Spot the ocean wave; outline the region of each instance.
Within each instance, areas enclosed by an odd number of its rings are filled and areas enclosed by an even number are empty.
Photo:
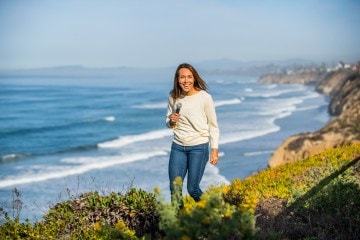
[[[270,99],[264,104],[262,106],[257,113],[257,115],[264,116],[268,115],[272,115],[276,117],[277,118],[282,118],[289,115],[297,109],[297,104],[301,104],[304,100],[297,98],[290,98],[286,99]]]
[[[304,111],[316,109],[320,108],[322,106],[317,105],[314,105],[312,106],[305,107],[297,108],[296,111]]]
[[[66,153],[86,151],[87,150],[96,149],[97,147],[96,143],[92,145],[88,145],[71,147],[70,148],[62,149],[54,151],[45,152],[39,153],[24,154],[18,153],[7,154],[2,156],[0,156],[0,163],[4,163],[12,161],[17,161],[26,158],[34,157],[39,156],[43,156],[61,154]]]
[[[223,84],[225,81],[222,79],[217,79],[219,80],[214,81],[219,84]]]
[[[242,100],[238,98],[233,98],[235,99],[225,100],[221,100],[215,101],[214,105],[216,106],[214,107],[221,107],[219,106],[230,105],[239,104],[243,101]]]
[[[114,121],[117,119],[113,116],[107,116],[107,117],[96,119],[91,120],[91,119],[82,120],[77,122],[73,122],[65,124],[57,125],[46,126],[40,127],[24,128],[9,130],[0,130],[0,134],[9,135],[13,136],[14,135],[21,135],[37,133],[41,133],[50,131],[54,131],[72,128],[75,128],[81,126],[85,124],[92,124],[100,122],[105,122],[103,121],[110,122]]]
[[[166,109],[167,107],[167,102],[160,102],[158,103],[152,103],[137,105],[133,106],[133,108],[142,109]]]
[[[50,167],[42,166],[33,166],[36,167],[36,173],[29,173],[25,175],[21,176],[12,176],[5,179],[0,180],[0,188],[4,188],[13,186],[18,185],[44,181],[52,179],[67,177],[67,176],[83,174],[92,170],[108,168],[117,165],[129,163],[137,161],[145,160],[157,156],[163,156],[169,154],[164,151],[155,151],[153,152],[140,153],[124,156],[111,156],[101,157],[67,158],[60,160],[64,163],[72,163],[71,165],[65,166]]]
[[[292,114],[292,112],[303,111],[314,109],[316,109],[322,106],[317,103],[309,106],[303,107],[298,107],[297,105],[304,103],[305,100],[317,98],[320,96],[318,93],[312,93],[312,92],[303,96],[295,97],[291,97],[284,99],[272,99],[264,100],[269,102],[263,106],[268,106],[270,105],[274,107],[270,107],[272,108],[267,107],[258,112],[258,115],[277,115],[277,118],[283,118],[288,116]]]
[[[0,157],[0,162],[5,162],[3,163],[7,162],[14,161],[18,159],[26,157],[26,155],[22,154],[18,154],[14,153],[12,154],[8,154],[1,156]]]
[[[260,92],[256,91],[257,92],[251,91],[247,91],[246,97],[252,97],[256,98],[257,97],[264,98],[268,98],[277,97],[286,94],[290,93],[303,92],[305,88],[304,88],[298,87],[300,88],[290,89],[280,89],[272,91],[273,89],[270,88],[270,90],[265,92],[263,91]]]
[[[263,151],[247,152],[242,155],[247,156],[252,156],[261,155],[268,154],[273,152],[273,150],[265,150]]]
[[[113,116],[107,116],[109,117],[105,117],[104,120],[110,122],[112,122],[116,120],[117,119]]]
[[[276,84],[268,84],[270,85],[265,85],[265,88],[269,89],[273,89],[279,86]]]
[[[201,181],[201,186],[206,186],[206,188],[212,186],[218,186],[224,184],[230,184],[230,181],[226,179],[226,177],[220,174],[219,168],[218,167],[211,164],[209,164],[206,166],[205,173]]]
[[[142,109],[166,109],[167,107],[167,102],[159,102],[157,103],[153,103],[137,105],[133,106],[133,108]],[[214,105],[217,107],[221,106],[228,105],[238,104],[242,102],[242,100],[238,98],[234,98],[234,99],[214,101]]]
[[[130,135],[122,136],[117,139],[101,143],[100,142],[97,146],[100,148],[117,148],[122,147],[126,145],[144,141],[158,139],[169,136],[173,135],[172,131],[168,129],[164,129],[162,130],[158,130],[140,134],[136,135]]]
[[[311,99],[315,98],[322,97],[322,95],[316,92],[310,92],[305,95],[297,98],[300,98],[304,100],[307,99]]]
[[[254,138],[266,135],[271,133],[276,132],[280,130],[280,127],[276,125],[272,125],[274,126],[264,129],[260,130],[246,131],[242,131],[224,134],[222,134],[219,144],[226,144],[240,141]]]
[[[40,155],[47,155],[63,153],[67,153],[88,150],[95,149],[97,148],[97,144],[94,144],[90,145],[85,145],[72,147],[64,149],[62,149],[55,151],[43,154],[37,154]]]
[[[256,83],[258,80],[254,77],[250,77],[252,78],[248,78],[240,80],[241,79],[237,78],[239,80],[232,79],[234,80],[232,80],[226,79],[228,80],[223,79],[219,79],[215,80],[216,83],[220,85],[242,85],[252,83]]]

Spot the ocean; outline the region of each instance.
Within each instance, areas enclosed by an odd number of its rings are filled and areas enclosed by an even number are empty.
[[[151,192],[156,187],[160,188],[163,198],[169,201],[167,166],[172,137],[172,131],[165,126],[165,118],[168,94],[172,86],[172,75],[167,80],[157,81],[130,81],[125,78],[113,79],[111,85],[101,78],[84,79],[52,78],[29,78],[25,77],[13,78],[0,77],[0,207],[9,213],[13,212],[14,188],[21,194],[22,207],[19,218],[34,221],[40,220],[50,207],[58,202],[70,199],[88,191],[97,191],[102,194],[113,192],[124,192],[132,186]],[[212,185],[228,184],[236,178],[242,179],[267,167],[267,162],[273,151],[288,137],[294,134],[318,130],[329,120],[327,109],[328,101],[326,97],[315,92],[313,87],[300,85],[262,85],[257,82],[258,77],[246,76],[209,75],[204,77],[208,84],[215,103],[220,131],[220,159],[217,166],[208,165],[201,183],[203,190]]]

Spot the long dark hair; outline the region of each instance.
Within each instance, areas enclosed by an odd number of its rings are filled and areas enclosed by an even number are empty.
[[[178,80],[179,76],[179,70],[183,68],[185,68],[191,71],[194,77],[194,86],[196,89],[200,89],[206,91],[207,91],[208,87],[206,82],[202,79],[196,70],[193,66],[187,63],[181,63],[177,68],[175,73],[173,85],[173,89],[170,92],[171,95],[174,100],[174,101],[182,95],[182,90],[181,88]]]

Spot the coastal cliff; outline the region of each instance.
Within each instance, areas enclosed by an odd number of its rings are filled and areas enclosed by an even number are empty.
[[[259,82],[266,84],[310,84],[315,86],[315,91],[330,96],[330,101],[328,107],[328,111],[332,119],[322,128],[315,132],[301,133],[292,136],[285,140],[273,153],[269,160],[268,165],[272,168],[290,162],[307,158],[309,156],[322,152],[326,149],[346,145],[360,141],[360,64],[358,64],[356,70],[346,69],[341,69],[325,73],[325,72],[298,73],[290,74],[271,74],[260,77]]]

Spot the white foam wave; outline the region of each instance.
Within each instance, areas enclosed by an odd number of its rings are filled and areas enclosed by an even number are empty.
[[[260,120],[259,125],[258,122],[254,122],[246,128],[242,125],[238,125],[240,128],[237,129],[233,127],[231,131],[223,132],[220,140],[220,144],[225,144],[254,138],[266,135],[275,132],[280,131],[281,127],[275,124],[275,120],[284,118],[290,116],[294,112],[298,111],[302,111],[319,108],[319,105],[314,105],[303,107],[297,107],[297,105],[304,103],[304,99],[315,98],[319,96],[317,93],[309,93],[304,96],[300,97],[292,97],[284,99],[268,99],[263,101],[261,105],[259,105],[254,115],[263,116],[260,118],[256,117],[254,118]],[[235,122],[233,126],[237,126]],[[256,129],[250,129],[254,127]]]
[[[8,155],[4,155],[0,157],[0,160],[5,161],[9,161],[14,160],[18,158],[24,157],[24,155],[18,154],[6,154]]]
[[[288,111],[280,113],[277,115],[277,119],[281,119],[289,116],[293,113],[291,111]]]
[[[272,150],[268,150],[266,151],[262,151],[248,152],[244,153],[244,156],[251,156],[262,155],[266,154],[271,153],[274,151]]]
[[[75,175],[81,174],[97,169],[102,169],[111,167],[117,165],[138,161],[148,159],[152,157],[159,156],[163,156],[169,154],[164,151],[156,151],[152,152],[140,153],[124,156],[115,156],[97,157],[69,158],[61,160],[62,162],[67,163],[76,163],[81,165],[77,165],[58,167],[49,168],[38,166],[36,171],[41,173],[32,173],[18,177],[18,176],[5,179],[0,181],[0,188],[10,187],[16,185],[24,184],[43,181]]]
[[[216,106],[214,107],[218,107],[226,105],[240,104],[242,101],[238,98],[233,99],[227,100],[215,101],[214,105]]]
[[[122,136],[117,139],[110,141],[99,143],[98,146],[100,148],[117,148],[122,147],[126,145],[144,141],[158,139],[165,137],[170,136],[173,134],[171,130],[167,129],[162,129],[164,130],[158,130],[145,133],[136,135],[132,135]]]
[[[297,107],[296,111],[305,111],[319,108],[319,106],[317,105],[313,105],[315,106],[311,106],[298,108]]]
[[[320,106],[319,104],[303,107],[298,108],[297,105],[301,104],[305,101],[304,100],[316,98],[320,96],[318,93],[310,93],[300,97],[293,97],[285,99],[268,99],[269,102],[265,105],[263,105],[267,107],[258,112],[258,115],[276,115],[277,119],[286,117],[292,114],[292,112],[299,111],[304,111],[319,108]],[[272,105],[273,107],[268,108],[270,107],[267,106]]]
[[[273,89],[277,87],[279,85],[275,84],[268,84],[270,85],[265,85],[265,88],[269,89]]]
[[[319,107],[315,106],[303,107],[299,108],[296,106],[304,102],[304,99],[301,97],[292,97],[284,99],[269,99],[262,101],[261,105],[257,106],[254,114],[258,116],[253,119],[261,120],[258,122],[253,122],[247,127],[243,125],[235,123],[234,121],[232,129],[223,131],[220,140],[220,144],[225,144],[254,138],[266,135],[275,132],[280,131],[281,128],[275,124],[275,120],[284,118],[290,116],[293,112],[306,110]],[[304,97],[309,98],[316,97],[318,94],[309,94]],[[234,128],[238,125],[238,129]],[[257,117],[261,115],[261,118]]]
[[[300,92],[304,91],[304,88],[300,87],[298,88],[286,89],[270,91],[263,91],[257,92],[259,91],[253,92],[247,92],[247,96],[255,97],[259,97],[268,98],[280,96],[284,94],[291,93]],[[271,88],[270,90],[272,90]]]
[[[167,102],[159,102],[157,103],[145,104],[137,105],[133,106],[133,108],[144,109],[166,109],[167,107]],[[237,104],[241,103],[241,100],[238,98],[234,98],[236,99],[225,100],[215,101],[215,106],[217,107],[225,105],[230,105]]]
[[[300,98],[289,98],[285,100],[284,99],[280,100],[269,99],[267,104],[264,105],[262,109],[258,112],[258,115],[278,115],[275,117],[280,118],[282,118],[288,116],[297,109],[296,105],[301,103],[304,101]]]
[[[144,109],[166,109],[167,107],[167,102],[160,102],[158,103],[145,104],[137,105],[133,106],[133,108]]]
[[[117,119],[113,116],[108,116],[103,119],[110,122],[116,121],[115,120]]]
[[[215,166],[211,164],[208,164],[206,167],[205,172],[202,179],[201,183],[201,187],[206,188],[212,185],[217,186],[221,185],[222,184],[230,184],[230,183],[224,176],[220,174],[218,167]]]
[[[224,144],[241,141],[244,140],[262,136],[266,135],[270,133],[276,132],[280,130],[280,127],[276,125],[272,125],[272,127],[266,128],[267,129],[248,131],[242,131],[234,133],[223,134],[221,137],[220,142],[220,144]]]
[[[319,93],[315,92],[311,92],[303,96],[299,97],[300,98],[305,100],[306,99],[311,99],[319,97],[321,97],[321,95]]]

